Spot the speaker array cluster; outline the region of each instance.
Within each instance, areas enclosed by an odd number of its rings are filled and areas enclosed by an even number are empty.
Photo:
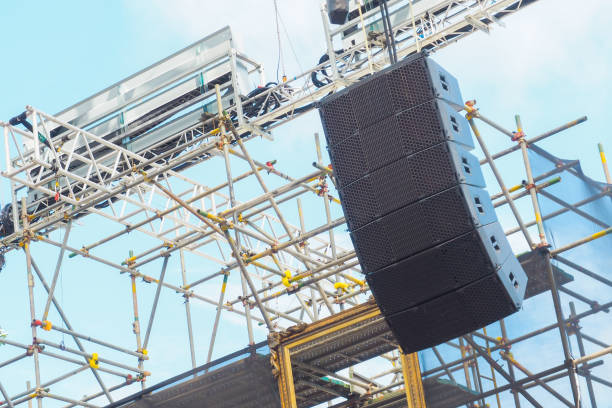
[[[323,99],[318,105],[345,217],[356,252],[370,288],[381,310],[404,351],[411,352],[430,347],[477,329],[509,315],[520,308],[528,278],[515,257],[497,220],[478,161],[470,152],[474,146],[468,122],[459,112],[463,104],[457,80],[424,54],[417,54]]]

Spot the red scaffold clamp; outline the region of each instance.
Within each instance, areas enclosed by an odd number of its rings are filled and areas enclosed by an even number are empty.
[[[265,164],[268,174],[270,174],[271,171],[275,171],[274,164],[276,164],[277,161],[276,160],[272,160],[270,161],[266,161]]]
[[[54,198],[55,202],[58,202],[60,199],[59,185],[59,181],[57,180],[56,179],[55,186],[55,193]]]
[[[520,131],[515,131],[511,132],[513,133],[512,141],[520,141],[525,138],[525,134],[522,130]]]
[[[321,197],[328,193],[329,189],[326,180],[325,176],[321,176],[316,186],[316,192],[319,197]]]

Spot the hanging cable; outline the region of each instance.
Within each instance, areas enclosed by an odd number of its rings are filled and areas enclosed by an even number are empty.
[[[394,57],[394,62],[396,63],[398,59],[397,58],[397,52],[395,40],[393,31],[393,27],[390,20],[390,16],[388,8],[387,0],[383,0],[383,6],[384,6],[387,23],[388,28],[391,41],[391,45]]]
[[[282,26],[286,37],[293,55],[300,70],[300,72],[304,72],[304,69],[303,69],[301,64],[290,37],[285,23],[282,17],[279,12],[278,17],[279,21]]]
[[[391,65],[397,62],[397,57],[394,40],[392,27],[389,16],[386,0],[382,0],[379,4],[384,31],[389,54],[390,61]]]
[[[282,56],[281,36],[280,33],[279,14],[277,0],[273,0],[275,13],[276,31],[277,37],[278,55],[276,71],[276,79],[279,83],[279,68],[283,67],[282,68],[283,78],[283,83],[286,79],[286,76],[284,62]]]
[[[287,27],[279,11],[278,16],[278,18],[282,26],[286,37],[289,44],[289,46],[299,68],[299,72],[304,72],[305,70],[303,68],[297,53],[296,52],[292,42],[288,32]],[[308,92],[312,97],[312,91],[311,87],[307,87]]]

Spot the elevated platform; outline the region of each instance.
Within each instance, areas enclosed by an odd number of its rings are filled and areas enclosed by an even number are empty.
[[[262,342],[248,354],[244,353],[232,355],[197,370],[200,374],[193,378],[190,372],[180,375],[177,379],[145,391],[112,406],[127,408],[281,408],[280,384],[292,384],[295,403],[294,407],[309,408],[341,397],[363,407],[374,408],[402,408],[408,406],[404,389],[384,394],[374,399],[365,401],[369,396],[357,387],[362,395],[352,392],[349,382],[335,375],[338,371],[392,351],[398,347],[390,330],[374,301],[366,303],[308,325],[295,326],[284,332],[272,334],[269,339],[271,354]],[[423,391],[428,408],[454,408],[474,400],[475,393],[462,386],[443,379],[432,378],[423,380]],[[289,365],[291,381],[283,381]],[[417,364],[415,374],[420,377]],[[286,354],[289,349],[290,359]]]
[[[336,372],[355,364],[363,362],[397,348],[397,344],[383,316],[378,315],[353,324],[348,325],[335,332],[323,335],[312,342],[305,343],[292,349],[292,360],[295,364],[306,363],[311,366],[323,368],[329,372]]]
[[[160,390],[154,393],[145,395],[138,400],[124,407],[132,408],[265,408],[281,408],[277,386],[272,373],[268,355],[255,354],[244,359],[229,364],[181,383]]]

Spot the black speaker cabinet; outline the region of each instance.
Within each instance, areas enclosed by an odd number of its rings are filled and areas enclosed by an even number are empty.
[[[346,138],[375,124],[388,117],[433,100],[437,98],[445,101],[455,107],[463,107],[463,102],[458,83],[454,77],[432,60],[421,53],[409,57],[388,68],[361,80],[347,88],[331,95],[322,100],[318,105],[328,145],[332,147]]]
[[[350,234],[364,273],[371,273],[424,250],[455,238],[476,228],[497,221],[488,193],[484,190],[471,186],[461,184],[449,189],[438,193],[379,218],[354,231]]]
[[[514,256],[510,256],[500,269],[454,291],[449,292],[412,308],[385,316],[402,349],[406,353],[414,352],[431,347],[486,326],[519,310],[527,283],[527,278],[518,261]]]
[[[391,315],[418,305],[474,282],[486,276],[495,274],[507,264],[508,259],[514,256],[501,227],[498,222],[493,222],[388,266],[366,276],[368,284],[384,315]],[[521,294],[526,289],[525,282],[521,281],[521,273],[503,275],[514,288],[513,293]]]
[[[340,186],[344,186],[371,172],[383,167],[401,158],[405,157],[447,141],[453,141],[462,145],[465,149],[470,150],[474,147],[468,122],[461,114],[453,110],[449,104],[441,100],[434,99],[420,105],[383,119],[376,123],[349,136],[338,143],[327,148]]]
[[[344,187],[338,188],[349,230],[354,231],[374,220],[412,203],[462,183],[481,188],[486,187],[478,159],[459,145],[452,142],[443,142],[439,144],[409,156],[403,157],[384,167],[367,174]]]
[[[420,53],[323,99],[319,106],[335,177],[350,235],[362,268],[374,297],[405,353],[432,346],[487,325],[516,311],[521,305],[527,282],[526,276],[514,255],[497,220],[478,161],[469,151],[474,147],[468,122],[455,108],[463,106],[457,79]]]

